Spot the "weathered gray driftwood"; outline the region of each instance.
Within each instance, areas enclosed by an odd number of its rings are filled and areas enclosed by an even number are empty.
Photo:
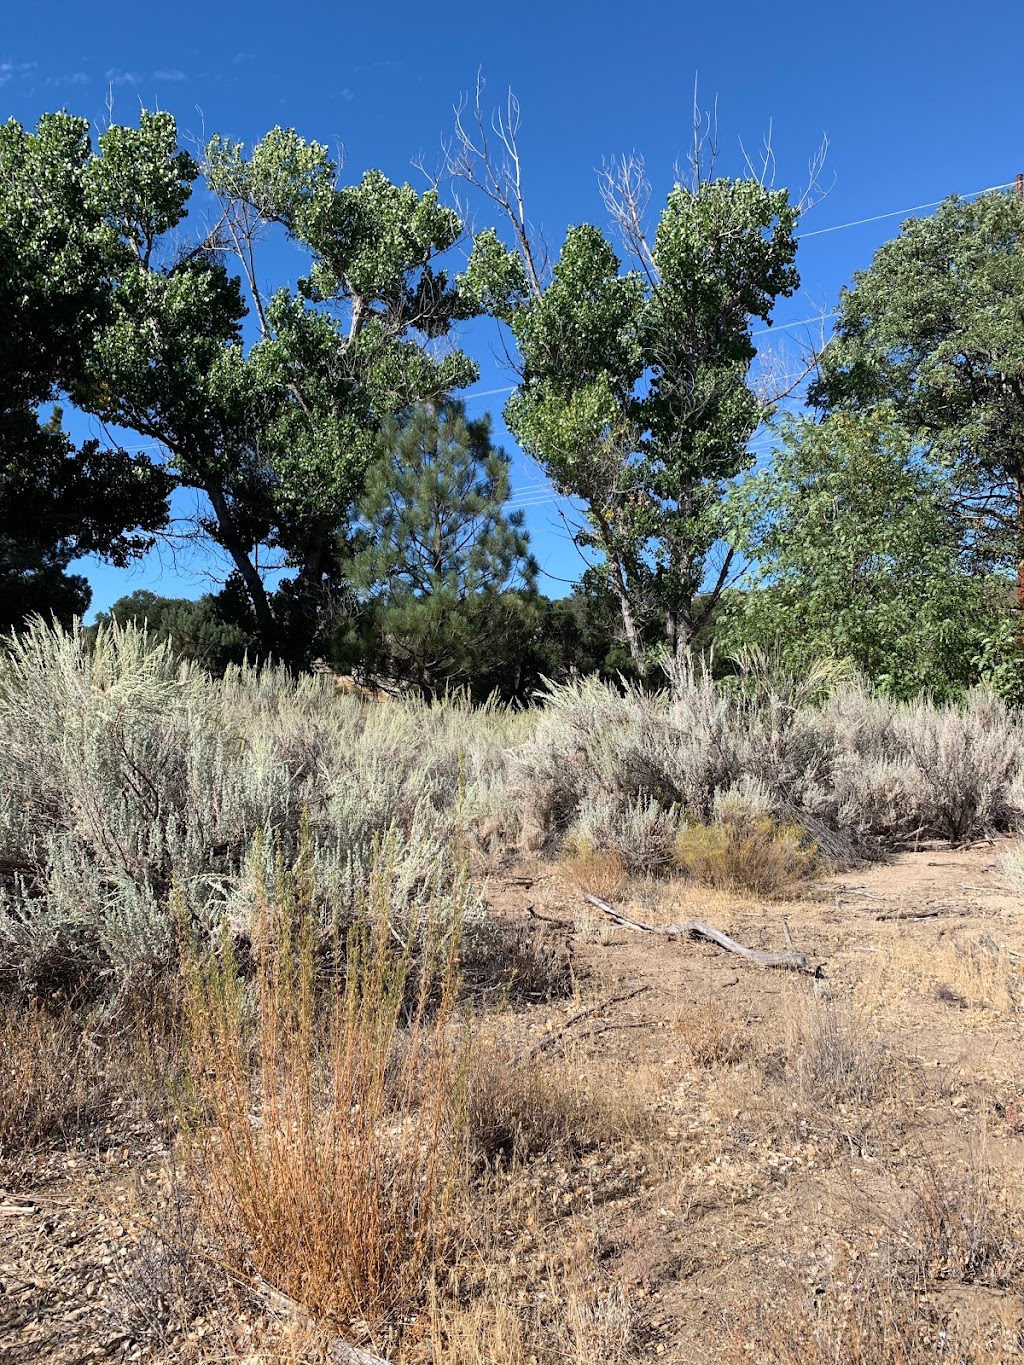
[[[785,952],[773,953],[750,948],[741,944],[722,931],[701,921],[693,919],[664,926],[649,925],[626,916],[601,899],[585,892],[582,898],[623,927],[639,932],[672,937],[698,937],[706,939],[762,968],[771,967],[802,971],[810,971],[809,960],[805,954],[794,948],[786,925],[786,935],[791,945]]]

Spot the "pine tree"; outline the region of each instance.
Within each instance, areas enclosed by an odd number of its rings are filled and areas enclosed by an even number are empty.
[[[505,511],[510,492],[509,456],[492,442],[490,417],[469,421],[463,403],[451,399],[413,409],[403,425],[391,424],[382,437],[381,457],[370,474],[359,509],[359,526],[347,572],[362,601],[356,622],[337,642],[336,657],[352,663],[357,658],[364,670],[416,685],[424,696],[433,697],[449,686],[472,685],[475,675],[492,672],[504,655],[510,616],[518,610],[519,593],[533,591],[538,567],[529,552],[522,512]]]

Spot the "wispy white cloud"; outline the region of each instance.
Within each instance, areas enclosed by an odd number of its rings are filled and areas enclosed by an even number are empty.
[[[6,85],[14,78],[27,75],[35,69],[37,63],[33,62],[18,63],[4,60],[0,65],[0,86]]]
[[[248,51],[237,51],[232,58],[233,64],[238,65],[255,59],[255,54]]]
[[[139,73],[131,71],[125,71],[119,68],[110,68],[105,73],[105,80],[112,85],[121,85],[136,86],[140,84],[143,79]]]
[[[340,94],[343,99],[347,102],[352,102],[355,98],[355,96],[351,89],[346,87],[341,89]]]
[[[180,82],[187,79],[186,73],[178,69],[164,69],[153,72],[153,79],[157,81],[168,82]]]
[[[44,82],[48,87],[73,86],[81,86],[88,83],[89,77],[85,72],[77,71],[57,76],[48,76]]]

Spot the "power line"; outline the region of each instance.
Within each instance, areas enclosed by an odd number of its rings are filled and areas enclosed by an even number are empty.
[[[947,195],[942,199],[871,216],[841,224],[796,234],[798,240],[804,239],[903,215],[938,206],[951,196]],[[961,199],[966,200],[988,193],[1012,187],[1015,182],[1006,183],[955,196]]]

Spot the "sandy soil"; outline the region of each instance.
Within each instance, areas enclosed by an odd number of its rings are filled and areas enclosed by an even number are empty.
[[[958,851],[933,844],[819,883],[798,900],[769,903],[664,882],[631,886],[616,904],[652,925],[699,915],[754,948],[784,949],[784,922],[813,967],[807,974],[758,969],[706,942],[634,933],[602,922],[559,868],[537,863],[485,886],[492,910],[571,950],[577,998],[515,1008],[496,1025],[510,1047],[557,1060],[594,1093],[615,1093],[625,1137],[568,1162],[554,1152],[530,1173],[544,1217],[507,1228],[507,1251],[523,1296],[540,1293],[540,1265],[553,1237],[585,1240],[600,1271],[627,1299],[632,1327],[628,1358],[700,1365],[720,1360],[769,1359],[772,1331],[807,1333],[816,1304],[854,1283],[843,1268],[873,1256],[888,1276],[897,1262],[912,1268],[926,1310],[979,1354],[951,1345],[919,1359],[1009,1361],[1024,1355],[1016,1194],[1024,1155],[1024,1054],[1021,1043],[1024,901],[1000,881],[1000,845],[986,843]],[[145,1358],[154,1348],[138,1339],[140,1255],[149,1235],[138,1211],[167,1177],[161,1138],[111,1115],[105,1146],[43,1153],[0,1193],[0,1356],[6,1363]],[[241,1357],[251,1325],[243,1316],[231,1326]],[[193,1349],[205,1330],[202,1314],[189,1328]],[[809,1341],[789,1358],[816,1360]],[[593,1011],[562,1031],[567,1019],[594,1005]],[[172,1342],[159,1358],[183,1359]]]

